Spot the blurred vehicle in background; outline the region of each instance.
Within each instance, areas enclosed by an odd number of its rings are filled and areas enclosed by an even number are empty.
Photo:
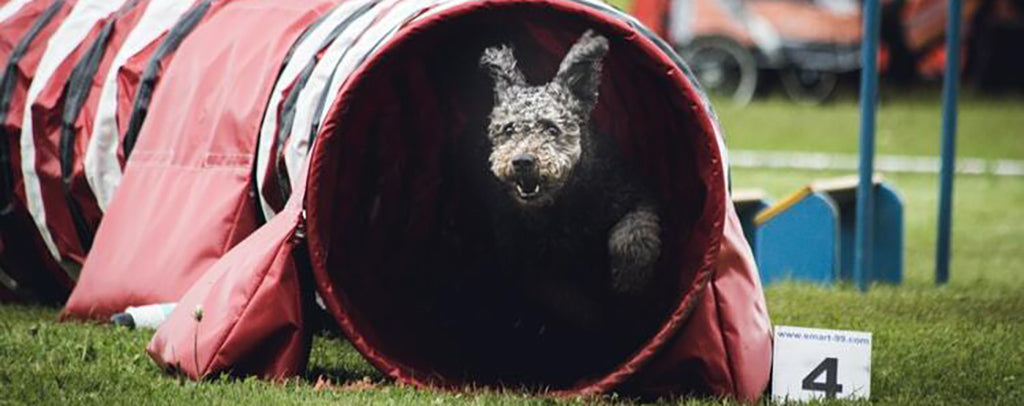
[[[786,94],[796,102],[821,103],[832,95],[842,74],[860,69],[862,6],[861,0],[633,0],[631,4],[619,4],[629,9],[641,21],[672,44],[690,65],[702,86],[711,93],[743,105],[752,99],[765,72],[776,72]],[[904,83],[919,79],[932,80],[941,78],[945,62],[945,29],[948,0],[883,0],[883,18],[878,60],[880,73],[892,75],[889,79]],[[996,71],[1024,88],[1024,75],[1018,74],[1024,66],[1024,19],[1020,0],[964,0],[963,53],[966,72],[980,83],[994,79],[988,72]]]
[[[703,87],[711,92],[727,97],[740,104],[749,103],[757,87],[759,72],[765,70],[777,70],[784,89],[793,100],[818,103],[828,98],[835,88],[839,74],[860,68],[861,14],[858,0],[635,0],[632,8],[634,15],[673,44],[694,70]]]

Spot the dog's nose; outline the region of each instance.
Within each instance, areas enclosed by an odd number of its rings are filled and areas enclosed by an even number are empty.
[[[526,172],[530,171],[535,167],[537,159],[534,155],[526,154],[520,154],[513,157],[512,162],[513,168],[518,172]]]

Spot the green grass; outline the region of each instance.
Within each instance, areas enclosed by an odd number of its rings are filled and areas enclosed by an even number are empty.
[[[562,399],[509,390],[505,391],[471,388],[458,392],[421,390],[384,382],[381,374],[368,365],[348,343],[335,337],[319,336],[315,339],[307,375],[282,382],[269,382],[254,378],[238,379],[223,377],[199,383],[165,375],[156,368],[144,351],[152,333],[92,324],[61,324],[56,322],[57,310],[22,306],[0,306],[0,404],[259,404],[430,404],[543,405],[591,402],[595,399]],[[615,397],[595,400],[605,403],[616,403]],[[324,382],[318,387],[318,378]]]
[[[768,309],[775,324],[873,331],[872,402],[883,404],[1024,404],[1024,226],[1020,222],[1020,207],[1024,205],[1024,178],[959,176],[956,183],[952,273],[950,285],[936,288],[932,283],[937,179],[931,175],[885,174],[904,195],[906,207],[906,270],[904,287],[876,286],[865,295],[845,286],[827,288],[790,284],[768,287]],[[150,333],[83,324],[58,324],[55,309],[0,305],[0,404],[197,404],[220,403],[264,404],[327,403],[358,404],[566,404],[586,402],[629,403],[626,399],[611,397],[592,399],[557,399],[510,390],[469,389],[457,393],[414,389],[387,382],[339,338],[317,337],[307,376],[276,384],[253,379],[223,379],[197,384],[160,373],[144,352]],[[732,148],[820,151],[855,153],[857,125],[856,104],[844,100],[819,109],[791,105],[779,100],[767,100],[742,110],[720,104],[718,108]],[[970,99],[961,110],[960,156],[1024,159],[1024,102]],[[938,100],[918,99],[887,100],[880,112],[879,152],[892,154],[935,155],[938,149]],[[778,198],[815,179],[844,173],[737,169],[732,176],[737,187],[762,187]],[[718,400],[672,399],[662,403],[719,404]],[[318,377],[331,383],[317,388]]]
[[[838,153],[855,153],[858,147],[859,111],[856,100],[842,99],[820,106],[809,106],[793,104],[781,97],[773,97],[756,103],[748,109],[723,102],[716,102],[715,106],[722,122],[730,148],[745,149],[806,151]],[[968,96],[959,106],[957,155],[962,157],[1024,159],[1024,99],[990,99]],[[879,108],[876,138],[877,153],[905,155],[939,155],[940,148],[941,110],[938,96],[928,92],[917,96],[894,96],[884,100]]]

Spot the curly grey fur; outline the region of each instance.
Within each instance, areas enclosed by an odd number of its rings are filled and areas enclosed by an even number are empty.
[[[634,296],[641,294],[650,282],[661,252],[661,228],[656,206],[624,163],[610,137],[596,135],[591,131],[590,116],[598,101],[602,62],[609,49],[609,40],[588,29],[568,51],[553,79],[548,83],[531,86],[519,69],[512,48],[506,45],[485,49],[479,63],[490,75],[494,83],[494,106],[486,128],[490,147],[488,162],[496,182],[489,198],[500,258],[510,273],[517,274],[528,296],[549,309],[559,319],[586,328],[602,322],[606,294]]]

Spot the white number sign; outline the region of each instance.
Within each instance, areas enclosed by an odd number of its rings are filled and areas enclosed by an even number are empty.
[[[870,394],[870,374],[872,335],[867,332],[830,330],[784,326],[776,326],[774,334],[775,339],[773,356],[772,387],[773,398],[778,401],[791,400],[807,400],[819,398],[839,399],[844,398],[868,398]]]

